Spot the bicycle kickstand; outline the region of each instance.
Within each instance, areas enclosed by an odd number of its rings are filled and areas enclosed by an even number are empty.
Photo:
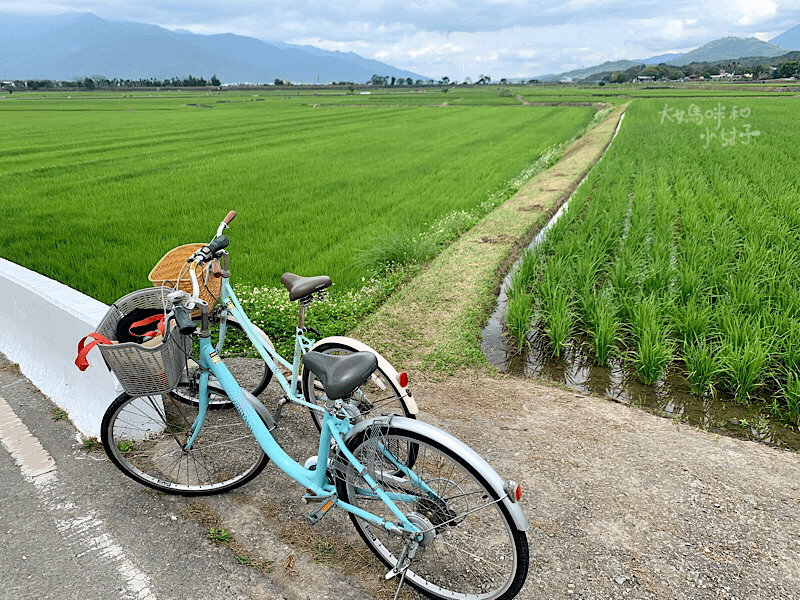
[[[387,581],[400,574],[400,578],[397,589],[394,596],[394,600],[397,600],[404,583],[406,573],[409,568],[419,546],[419,542],[415,540],[411,540],[406,544],[396,565],[386,574],[385,578]]]

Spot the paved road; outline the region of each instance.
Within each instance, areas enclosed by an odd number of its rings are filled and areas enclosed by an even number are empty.
[[[141,486],[129,484],[101,453],[84,451],[69,420],[53,420],[53,405],[0,354],[0,520],[0,598],[20,600],[65,599],[117,600],[122,599],[150,600],[220,598],[283,598],[280,588],[256,570],[241,567],[229,550],[206,541],[202,526],[180,516],[188,501],[182,498],[151,493]],[[32,461],[38,469],[25,471]]]

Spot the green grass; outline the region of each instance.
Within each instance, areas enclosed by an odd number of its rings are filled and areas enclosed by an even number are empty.
[[[483,203],[497,203],[515,191],[515,179],[550,148],[569,138],[593,118],[595,107],[525,106],[492,87],[475,91],[376,93],[369,96],[298,93],[292,91],[214,94],[177,92],[122,94],[15,93],[0,105],[0,172],[4,175],[0,218],[11,225],[0,230],[2,256],[108,302],[147,284],[146,274],[165,252],[180,244],[208,240],[225,212],[234,208],[240,214],[230,230],[233,280],[258,286],[276,285],[284,270],[307,275],[328,274],[345,289],[357,288],[366,272],[359,257],[384,241],[400,248],[419,235],[432,236],[436,225],[451,216],[478,210]]]

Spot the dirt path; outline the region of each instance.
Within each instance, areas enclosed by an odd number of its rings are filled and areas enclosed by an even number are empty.
[[[625,107],[617,107],[605,120],[569,146],[558,163],[532,179],[520,192],[497,208],[441,254],[410,283],[397,292],[381,309],[363,322],[352,334],[383,352],[395,364],[401,364],[405,369],[445,371],[487,363],[480,353],[481,326],[496,302],[499,285],[512,262],[561,203],[569,196],[609,143]]]

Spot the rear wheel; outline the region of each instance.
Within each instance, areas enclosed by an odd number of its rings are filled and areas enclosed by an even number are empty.
[[[226,325],[225,337],[220,354],[231,373],[242,388],[257,396],[265,390],[272,378],[272,372],[253,343],[248,337],[238,322],[228,318]],[[187,369],[176,390],[172,392],[177,399],[186,403],[196,405],[198,401],[199,381],[201,371],[197,359],[198,346],[196,341],[193,345],[193,356],[189,358]],[[209,380],[209,401],[211,409],[221,406],[232,406],[228,397],[212,375]],[[220,332],[220,321],[218,316],[210,315],[211,343],[213,347],[217,348]],[[262,339],[268,344],[268,338],[264,334]]]
[[[124,392],[113,402],[104,415],[101,427],[101,439],[107,455],[123,473],[142,484],[164,492],[185,495],[200,495],[224,492],[243,485],[259,474],[269,460],[233,405],[218,406],[216,410],[208,410],[202,427],[191,448],[186,449],[198,414],[198,406],[179,401],[171,395],[132,397]]]
[[[469,461],[441,443],[411,429],[382,423],[369,426],[346,443],[347,447],[415,525],[423,530],[423,538],[404,580],[420,592],[430,597],[443,598],[508,600],[516,595],[526,579],[529,561],[527,538],[524,532],[517,529],[499,494],[487,483]],[[350,464],[337,464],[333,470],[337,477],[337,493],[342,500],[391,521],[397,520]],[[394,568],[405,547],[405,540],[381,527],[377,527],[351,514],[351,519],[365,543],[387,567]],[[411,475],[408,469],[398,474],[398,465],[406,464],[409,451],[416,454]]]

